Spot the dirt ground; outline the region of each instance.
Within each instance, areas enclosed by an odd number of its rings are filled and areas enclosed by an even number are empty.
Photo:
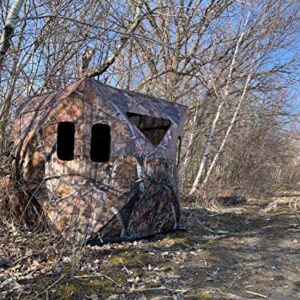
[[[300,191],[292,191],[279,194],[275,196],[261,199],[248,199],[246,203],[230,207],[221,207],[208,210],[187,202],[182,204],[184,230],[168,235],[161,235],[151,239],[134,242],[72,249],[58,241],[50,235],[33,233],[23,229],[19,229],[8,223],[0,224],[0,299],[7,299],[181,299],[300,299]]]

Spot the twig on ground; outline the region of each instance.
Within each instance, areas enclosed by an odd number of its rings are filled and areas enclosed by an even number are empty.
[[[203,228],[209,232],[213,233],[224,234],[229,234],[231,233],[225,230],[214,230],[204,225],[200,222],[198,222]]]
[[[38,294],[36,295],[35,299],[37,299],[37,297],[44,293],[48,294],[47,293],[49,290],[50,289],[54,286],[66,276],[68,274],[62,274],[60,277],[49,286],[44,290]]]
[[[217,275],[221,268],[219,267],[218,266],[217,270],[212,273],[206,272],[210,277],[213,277]]]
[[[161,287],[145,288],[136,289],[133,291],[138,292],[154,291],[165,290],[169,292],[182,293],[186,293],[190,290],[184,289],[173,289],[163,286],[159,286]]]
[[[118,287],[122,287],[122,285],[121,285],[115,281],[115,280],[108,276],[104,274],[97,272],[98,273],[94,273],[90,275],[89,274],[81,275],[74,276],[74,278],[81,279],[79,278],[84,278],[99,277],[103,277],[107,279],[113,283]]]
[[[256,296],[266,299],[268,299],[268,297],[264,295],[254,292],[250,291],[246,291],[244,292],[255,296]]]
[[[245,267],[242,271],[235,276],[234,277],[233,279],[227,287],[227,289],[230,289],[235,282],[238,277],[245,271]]]

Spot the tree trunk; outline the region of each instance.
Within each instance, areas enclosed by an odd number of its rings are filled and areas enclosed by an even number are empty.
[[[222,109],[226,101],[229,94],[229,89],[232,78],[233,72],[235,65],[240,46],[241,43],[245,34],[245,30],[240,34],[240,35],[237,41],[236,47],[233,56],[230,66],[229,72],[225,88],[224,95],[221,95],[221,101],[219,105],[214,119],[212,125],[206,144],[202,159],[196,177],[194,181],[191,189],[188,195],[192,195],[197,190],[200,180],[202,176],[205,165],[211,149],[213,140],[215,133],[216,126],[220,117]],[[250,15],[248,15],[244,24],[245,29],[248,24]],[[212,85],[217,95],[219,94],[216,89],[212,80]]]
[[[8,13],[2,35],[0,39],[0,70],[3,63],[6,54],[10,47],[11,43],[11,39],[13,36],[16,25],[18,20],[18,16],[22,6],[24,4],[25,0],[16,0],[13,4]]]
[[[243,92],[237,106],[233,116],[227,130],[225,135],[219,148],[212,162],[209,167],[206,175],[205,178],[202,183],[201,186],[202,188],[206,184],[213,169],[227,141],[229,135],[233,127],[235,122],[242,103],[245,97],[248,86],[251,79],[252,73],[250,73],[247,78],[243,91]]]

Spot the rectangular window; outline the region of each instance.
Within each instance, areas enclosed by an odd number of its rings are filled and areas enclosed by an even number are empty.
[[[171,125],[171,121],[167,119],[159,118],[151,116],[148,116],[130,112],[125,113],[130,120],[139,130],[147,139],[153,146],[157,146],[160,144]]]
[[[90,157],[92,161],[97,162],[106,162],[109,160],[110,154],[110,147],[111,141],[110,126],[106,124],[102,124],[98,123],[99,124],[95,124],[92,126],[91,139],[91,144]]]
[[[69,161],[74,159],[74,153],[75,133],[75,127],[74,123],[70,122],[61,122],[58,124],[57,135],[57,155],[60,160]]]

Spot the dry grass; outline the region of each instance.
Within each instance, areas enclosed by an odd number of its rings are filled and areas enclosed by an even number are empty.
[[[32,232],[27,228],[14,225],[6,220],[0,230],[0,297],[4,299],[109,299],[141,299],[155,299],[205,299],[258,299],[264,296],[274,300],[283,297],[290,299],[299,299],[299,268],[300,260],[299,221],[294,205],[296,198],[291,201],[286,193],[284,198],[252,198],[242,205],[230,207],[218,207],[205,209],[194,203],[183,202],[183,222],[187,231],[168,235],[160,235],[152,239],[129,243],[111,244],[93,247],[75,248],[62,242],[48,232],[42,233]]]

